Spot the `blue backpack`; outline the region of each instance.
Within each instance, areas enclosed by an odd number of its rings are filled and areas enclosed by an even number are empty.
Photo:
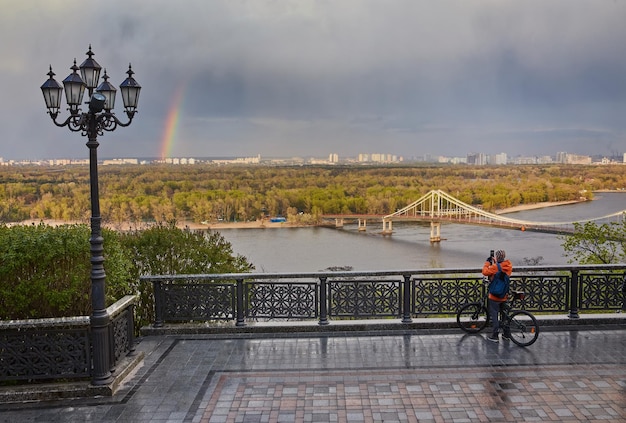
[[[510,281],[510,277],[506,273],[502,271],[500,263],[497,263],[498,271],[494,276],[489,286],[489,293],[495,296],[500,298],[504,298],[509,291]]]

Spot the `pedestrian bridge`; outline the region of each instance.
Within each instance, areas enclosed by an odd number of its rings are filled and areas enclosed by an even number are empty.
[[[561,222],[538,222],[512,218],[485,211],[480,208],[465,203],[441,190],[432,190],[419,199],[394,213],[386,215],[347,214],[323,215],[322,219],[335,219],[335,227],[342,227],[345,221],[358,221],[359,230],[366,230],[367,221],[382,221],[383,229],[381,234],[392,235],[394,222],[429,222],[431,227],[430,242],[441,242],[441,222],[489,226],[498,228],[561,234],[570,234],[574,232],[574,223],[597,222],[597,223],[622,222],[626,217],[626,209],[612,214],[591,219]]]

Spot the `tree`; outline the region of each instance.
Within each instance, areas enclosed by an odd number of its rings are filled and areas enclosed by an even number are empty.
[[[131,271],[137,281],[141,275],[203,274],[212,273],[239,273],[252,271],[254,267],[245,257],[234,253],[231,244],[227,241],[217,232],[195,231],[177,228],[175,220],[168,222],[159,222],[146,229],[131,231],[120,234],[120,238],[133,264]],[[140,327],[149,323],[154,305],[153,288],[144,282],[140,282],[138,287],[135,291],[139,296],[138,303],[135,308],[136,314],[136,324]]]
[[[614,222],[599,224],[594,222],[574,223],[574,234],[563,237],[564,241],[562,245],[566,256],[572,257],[569,262],[577,262],[580,264],[601,264],[618,263],[626,261],[626,219],[622,219],[620,223]]]
[[[88,225],[80,224],[53,227],[42,223],[38,225],[22,225],[8,226],[0,223],[0,320],[89,315],[91,309],[90,256],[90,229]],[[128,294],[137,294],[139,299],[135,307],[135,319],[136,329],[150,322],[153,308],[152,286],[139,280],[141,275],[222,273],[238,273],[251,271],[255,267],[244,257],[234,253],[230,244],[218,232],[194,231],[176,228],[176,221],[154,224],[147,229],[122,232],[103,229],[107,306]]]

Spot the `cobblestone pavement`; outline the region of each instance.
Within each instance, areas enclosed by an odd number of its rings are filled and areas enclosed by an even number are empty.
[[[464,335],[457,331],[397,332],[390,334],[369,332],[332,334],[264,335],[210,336],[206,335],[145,337],[137,347],[146,354],[143,366],[128,378],[123,388],[112,398],[79,399],[54,402],[0,405],[0,422],[323,422],[464,422],[513,421],[572,422],[587,421],[626,422],[626,327],[612,329],[588,330],[544,331],[533,346],[522,348],[505,341],[495,344],[487,341],[484,335]]]

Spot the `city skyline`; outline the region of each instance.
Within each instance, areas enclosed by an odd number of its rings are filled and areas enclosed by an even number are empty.
[[[308,0],[260,1],[226,0],[185,0],[185,7],[163,0],[109,0],[106,9],[74,0],[60,3],[36,0],[25,2],[5,2],[0,20],[0,37],[13,41],[0,44],[0,90],[6,100],[0,104],[0,155],[13,160],[41,157],[87,157],[83,138],[53,125],[47,115],[39,87],[46,79],[50,64],[59,83],[69,74],[74,58],[80,65],[90,44],[97,60],[118,88],[131,61],[136,80],[143,86],[137,116],[129,129],[99,137],[101,157],[187,157],[267,155],[324,157],[330,150],[341,156],[355,156],[364,151],[383,151],[406,157],[428,154],[450,156],[480,152],[543,156],[565,151],[586,155],[616,156],[626,152],[626,60],[621,41],[626,38],[626,2],[567,0],[492,1],[358,0],[331,2]],[[60,118],[68,116],[63,105]],[[124,115],[118,103],[117,115]]]
[[[401,153],[393,153],[386,151],[383,147],[375,151],[359,151],[354,154],[340,154],[334,151],[328,151],[317,154],[309,154],[283,155],[255,153],[232,154],[186,155],[169,155],[165,156],[153,155],[131,155],[127,154],[113,155],[105,155],[100,154],[101,158],[112,160],[130,157],[135,158],[165,159],[170,158],[227,158],[261,156],[265,157],[280,158],[300,157],[317,159],[327,157],[329,153],[344,159],[357,158],[362,155],[387,155],[405,158],[413,161],[425,158],[448,157],[454,158],[465,157],[478,154],[491,155],[503,154],[509,157],[542,157],[549,156],[555,159],[560,154],[567,154],[596,157],[619,157],[626,156],[626,145],[624,151],[613,150],[609,153],[603,154],[599,152],[591,154],[584,154],[578,151],[555,151],[542,154],[533,154],[529,152],[519,152],[516,156],[504,151],[490,152],[473,150],[462,152],[457,151],[450,154],[442,154],[435,152],[416,151]],[[37,152],[30,152],[26,157],[12,157],[6,154],[7,149],[0,142],[0,161],[5,160],[21,161],[36,160],[88,160],[88,150],[79,149],[68,155],[53,154],[44,157]]]
[[[296,163],[316,165],[323,164],[355,163],[368,164],[427,163],[485,165],[538,164],[616,164],[626,163],[626,153],[611,156],[599,155],[586,155],[564,152],[558,152],[553,155],[532,156],[522,155],[511,157],[505,152],[490,154],[479,152],[468,153],[464,156],[425,155],[408,157],[387,153],[360,153],[355,156],[342,156],[332,152],[324,156],[263,156],[259,154],[254,156],[160,157],[100,157],[99,161],[101,165],[140,165],[157,163],[193,165],[203,163],[208,163],[221,165],[228,164],[245,164],[249,165],[264,164],[292,164]],[[42,164],[56,166],[61,165],[88,165],[90,161],[86,158],[64,158],[10,159],[6,160],[0,155],[0,165],[8,166],[13,165]]]

